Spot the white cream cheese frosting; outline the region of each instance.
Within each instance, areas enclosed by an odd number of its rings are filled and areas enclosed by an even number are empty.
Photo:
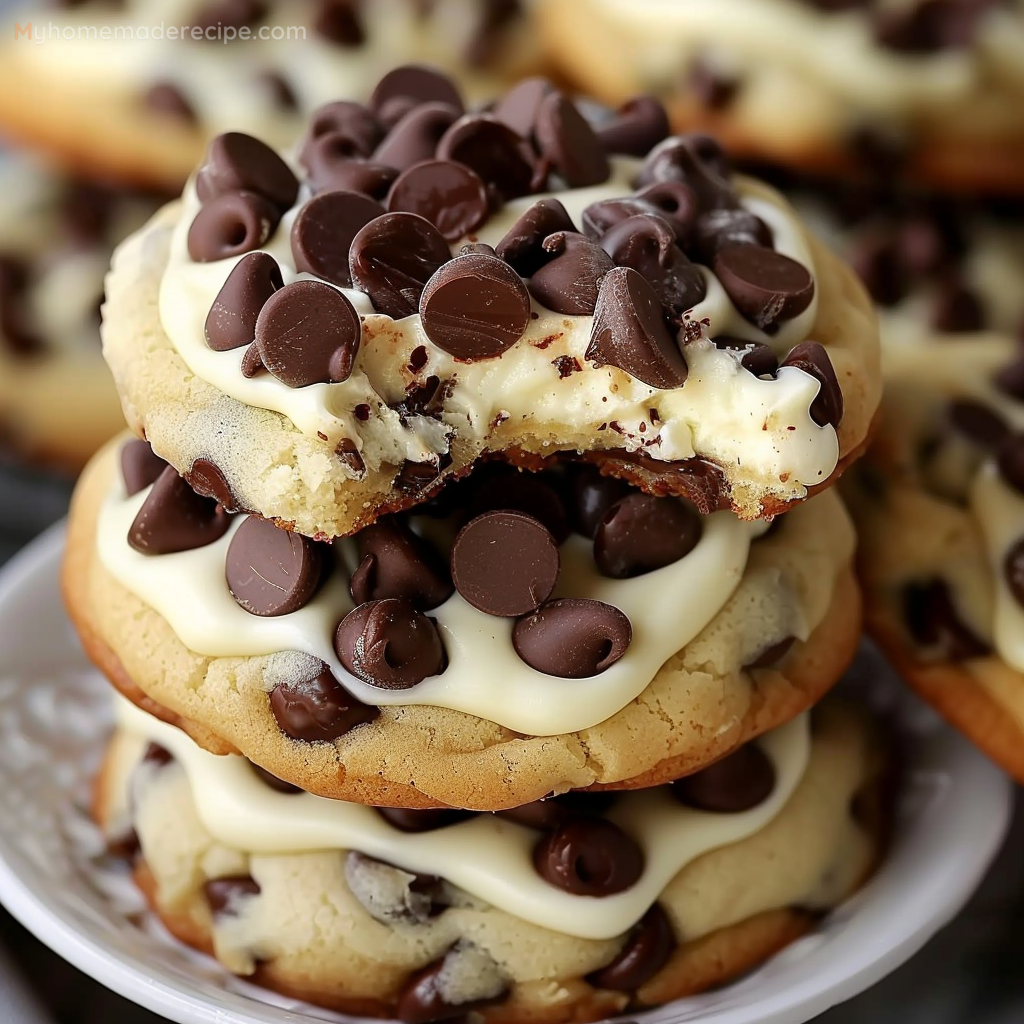
[[[116,711],[121,729],[167,748],[187,773],[199,818],[211,836],[223,845],[257,855],[348,848],[414,873],[439,876],[478,898],[521,919],[564,934],[591,939],[609,939],[627,932],[646,913],[678,871],[704,854],[753,835],[775,819],[803,778],[810,752],[809,720],[806,714],[756,740],[775,770],[774,790],[762,803],[749,811],[733,814],[708,813],[682,806],[664,786],[622,795],[606,816],[637,842],[644,854],[645,866],[640,879],[627,891],[604,897],[577,896],[551,886],[534,870],[532,852],[538,833],[487,813],[433,832],[407,834],[392,827],[370,807],[304,794],[283,794],[269,788],[254,773],[248,761],[238,756],[217,757],[200,749],[184,733],[143,713],[119,696]]]
[[[362,340],[352,375],[343,383],[291,388],[266,373],[247,380],[240,371],[243,348],[220,353],[207,346],[203,330],[208,311],[239,258],[196,264],[188,255],[187,235],[200,204],[191,182],[185,193],[158,299],[161,322],[174,348],[195,375],[241,403],[279,412],[307,436],[318,436],[333,448],[343,437],[353,440],[369,470],[409,460],[420,463],[448,450],[451,430],[486,443],[496,426],[511,419],[524,425],[550,418],[573,424],[582,435],[616,422],[620,446],[660,461],[686,460],[699,453],[726,468],[741,466],[784,499],[804,497],[808,488],[827,479],[839,461],[837,430],[814,422],[809,411],[821,385],[797,367],[783,367],[774,379],[759,379],[740,366],[741,353],[716,348],[710,338],[724,336],[768,344],[781,355],[808,337],[817,314],[818,294],[806,310],[769,337],[741,316],[714,275],[702,267],[708,294],[691,312],[691,321],[702,325],[700,337],[685,346],[690,375],[682,387],[664,392],[609,367],[596,369],[585,360],[594,318],[556,314],[534,302],[535,318],[524,337],[498,358],[460,363],[428,341],[417,314],[397,321],[375,313],[365,293],[343,290],[362,317]],[[812,253],[794,213],[768,188],[740,179],[740,203],[769,224],[777,250],[815,272]],[[619,158],[608,182],[598,186],[554,193],[578,226],[583,209],[593,202],[630,194],[638,162]],[[404,428],[390,405],[404,400],[407,386],[433,375],[450,382],[441,421],[417,415]],[[296,273],[289,235],[298,208],[292,208],[264,248],[279,264],[286,284],[310,275]],[[524,211],[545,196],[536,194],[509,203],[471,237],[496,244]],[[563,379],[553,363],[562,356],[574,357],[583,369]],[[411,351],[422,346],[428,359],[413,378],[407,365]],[[362,421],[352,413],[358,405],[370,405],[370,419]]]
[[[557,735],[587,729],[609,718],[638,696],[668,659],[698,635],[725,605],[744,575],[750,543],[766,527],[763,522],[745,523],[726,511],[702,517],[702,537],[694,549],[674,564],[632,579],[614,580],[598,574],[588,540],[574,534],[560,547],[561,571],[553,597],[584,597],[602,601],[622,610],[631,622],[634,638],[623,657],[600,675],[583,679],[562,679],[535,671],[518,657],[511,642],[514,620],[490,616],[472,607],[457,591],[430,615],[436,622],[449,659],[445,671],[403,691],[373,687],[347,672],[333,649],[336,624],[353,608],[347,582],[357,563],[352,539],[334,541],[337,569],[310,602],[294,613],[273,617],[253,616],[242,609],[232,597],[225,579],[225,557],[233,536],[245,517],[237,515],[223,538],[195,550],[156,556],[143,555],[127,544],[128,531],[150,489],[127,498],[119,478],[113,482],[98,517],[97,541],[100,563],[123,586],[163,617],[186,648],[207,657],[251,657],[275,655],[274,671],[307,678],[317,673],[312,659],[322,660],[353,695],[368,705],[435,706],[461,711],[528,735]],[[801,517],[814,514],[800,506],[786,518],[798,530]],[[816,623],[793,624],[798,639],[805,640]],[[267,679],[269,688],[288,679],[276,677]],[[815,500],[836,500],[825,494]]]

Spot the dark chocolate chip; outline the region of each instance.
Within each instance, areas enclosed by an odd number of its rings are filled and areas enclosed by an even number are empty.
[[[549,254],[549,261],[535,271],[529,282],[529,291],[537,301],[553,312],[580,316],[594,314],[603,280],[615,268],[612,260],[600,246],[583,235],[571,232],[558,232],[547,237],[543,243],[542,250]]]
[[[122,475],[125,485],[127,496],[131,497],[153,484],[167,468],[167,463],[153,452],[149,443],[142,440],[130,440],[121,448],[120,459]]]
[[[239,904],[247,899],[260,894],[261,888],[251,876],[232,876],[206,881],[203,887],[205,897],[214,918],[237,915],[240,909]]]
[[[457,241],[478,228],[487,217],[489,210],[488,196],[484,184],[475,172],[462,164],[443,160],[428,160],[414,165],[403,172],[393,184],[387,198],[388,211],[419,214],[432,223],[449,242]]]
[[[782,366],[794,366],[816,379],[820,383],[819,391],[810,407],[811,418],[820,426],[829,425],[838,428],[844,416],[844,397],[828,352],[819,342],[803,342],[792,349],[783,361]]]
[[[731,182],[731,168],[720,145],[708,136],[696,135],[685,135],[669,138],[652,150],[643,165],[638,182],[640,186],[664,182],[683,182],[693,189],[703,210],[737,207],[738,200]]]
[[[698,57],[689,68],[688,85],[700,104],[708,110],[721,111],[730,105],[739,92],[740,80],[736,75],[723,69],[705,57]]]
[[[473,812],[463,810],[440,808],[415,809],[376,807],[377,813],[394,828],[406,833],[414,834],[434,831],[457,824],[474,816]]]
[[[725,336],[721,336],[712,340],[717,348],[731,350],[746,350],[741,358],[741,365],[756,377],[774,377],[779,367],[778,357],[770,346],[757,342],[750,342],[743,339],[736,339]]]
[[[607,510],[618,501],[632,492],[627,483],[614,477],[602,475],[597,466],[579,465],[568,467],[569,483],[570,512],[573,529],[578,533],[588,538],[593,538]]]
[[[499,357],[521,338],[531,323],[531,304],[527,287],[516,271],[495,256],[469,254],[460,256],[440,267],[427,283],[420,299],[421,324],[424,332],[434,345],[458,359],[469,361]]]
[[[636,192],[636,200],[653,207],[653,212],[659,215],[671,225],[676,234],[679,244],[685,247],[691,238],[699,212],[699,200],[693,188],[683,182],[668,181],[652,183]]]
[[[653,978],[668,962],[677,944],[671,923],[666,913],[659,904],[654,904],[631,931],[621,949],[609,964],[588,976],[587,981],[596,988],[624,992],[634,992]]]
[[[210,142],[204,162],[197,175],[195,191],[203,204],[226,193],[249,192],[259,195],[283,212],[292,206],[297,198],[299,183],[293,171],[276,152],[260,140],[242,133],[230,132],[218,136]]]
[[[714,273],[741,314],[760,329],[768,331],[776,328],[781,321],[790,320],[804,312],[811,305],[815,290],[814,278],[803,265],[769,248],[755,244],[732,244],[718,248],[713,261]]]
[[[451,576],[460,594],[474,607],[490,615],[514,617],[532,612],[549,597],[557,581],[560,565],[558,547],[549,530],[537,518],[520,512],[502,510],[486,512],[471,520],[458,534],[451,550]]]
[[[451,126],[459,120],[461,112],[453,106],[441,103],[427,103],[413,108],[397,121],[373,154],[373,160],[377,163],[393,167],[401,171],[421,162],[434,158],[440,141]]]
[[[344,667],[359,679],[373,686],[385,689],[408,689],[430,676],[441,674],[445,665],[445,653],[439,633],[433,621],[417,610],[410,600],[386,599],[362,604],[347,615],[338,626],[335,637],[335,650]]]
[[[711,765],[672,783],[672,793],[681,803],[705,812],[729,814],[746,812],[763,803],[771,794],[775,786],[775,769],[770,759],[757,744],[748,743]]]
[[[1008,364],[997,371],[993,378],[993,382],[1000,391],[1019,401],[1024,401],[1024,354],[1021,354]]]
[[[437,458],[423,462],[413,462],[406,459],[393,481],[393,487],[401,493],[407,495],[422,492],[429,488],[440,476],[443,470],[451,461],[451,456],[446,454]]]
[[[669,135],[670,128],[667,113],[662,103],[653,96],[638,96],[624,103],[610,120],[598,127],[598,137],[608,153],[621,154],[643,158]]]
[[[788,636],[765,647],[750,661],[743,666],[747,669],[761,669],[776,666],[785,658],[796,642],[796,637]],[[773,522],[772,527],[781,526],[781,516]],[[763,540],[774,531],[770,528],[759,540]]]
[[[588,599],[560,599],[543,604],[535,613],[520,620],[513,629],[513,645],[520,658],[537,671],[561,678],[586,678],[600,674],[620,659],[626,651],[633,637],[629,620],[620,610],[602,602]]]
[[[490,72],[495,64],[499,62],[504,55],[504,31],[523,15],[522,0],[483,0],[480,4],[479,20],[464,50],[464,56],[469,66]]]
[[[233,192],[219,195],[204,204],[190,226],[187,243],[190,257],[196,262],[212,262],[241,255],[263,246],[275,231],[280,220],[280,211],[267,200],[252,192]]]
[[[319,0],[312,21],[314,32],[320,37],[336,45],[349,49],[361,47],[366,41],[366,34],[362,22],[357,0]]]
[[[277,527],[274,523],[256,516],[249,516],[233,534],[226,557],[225,578],[232,596],[243,609],[253,615],[273,617],[290,614],[305,606],[319,587],[325,565],[323,546],[302,535]]]
[[[1001,477],[1011,487],[1024,495],[1024,434],[1017,433],[1007,436],[1001,445],[998,456],[998,466]]]
[[[253,762],[250,762],[250,767],[259,780],[268,788],[283,795],[297,795],[304,792],[301,788],[282,779]]]
[[[228,512],[239,511],[239,505],[223,472],[211,461],[205,458],[196,458],[185,477],[190,487],[199,494],[211,498]]]
[[[748,244],[768,248],[772,246],[772,233],[762,219],[744,209],[717,209],[702,213],[696,219],[690,241],[690,248],[695,259],[711,267],[718,251],[728,245]]]
[[[322,666],[321,671],[313,678],[305,681],[277,684],[270,693],[270,707],[276,721],[284,733],[294,739],[310,742],[335,740],[359,725],[377,718],[378,709],[361,703],[345,690],[326,667]]]
[[[961,280],[954,278],[940,283],[931,317],[932,326],[938,331],[944,333],[971,333],[981,331],[985,325],[985,315],[981,299],[978,294]]]
[[[300,161],[313,173],[314,167],[311,157],[318,141],[328,135],[335,135],[347,141],[351,156],[369,157],[384,136],[384,130],[376,116],[365,106],[356,102],[340,100],[323,105],[316,110],[311,117],[308,131],[300,149]]]
[[[687,364],[678,344],[666,326],[659,297],[652,286],[636,271],[628,267],[618,267],[609,272],[603,280],[593,322],[591,337],[585,357],[597,367],[608,365],[615,366],[651,387],[665,389],[679,388],[687,379]]]
[[[1009,426],[999,414],[982,403],[971,400],[958,400],[951,403],[949,409],[950,424],[960,433],[971,441],[988,450],[998,451],[1010,432]]]
[[[405,1024],[429,1024],[464,1017],[472,1011],[502,998],[453,1004],[448,1002],[444,997],[441,978],[446,969],[447,955],[413,975],[398,996],[395,1011],[398,1020]]]
[[[410,530],[400,519],[385,517],[355,535],[360,562],[351,579],[351,594],[357,605],[370,601],[394,598],[407,600],[422,612],[443,604],[455,591],[445,562],[433,546]]]
[[[485,512],[497,510],[507,510],[521,512],[537,519],[549,530],[557,545],[561,545],[569,536],[569,526],[565,507],[557,491],[536,474],[517,470],[513,467],[499,466],[477,483],[475,476],[470,485],[475,488],[468,502],[469,518],[473,518]]]
[[[571,792],[555,797],[543,798],[528,804],[498,812],[499,817],[536,830],[545,831],[553,830],[576,818],[601,817],[607,812],[615,801],[615,794],[604,792]]]
[[[595,532],[594,553],[595,561],[602,575],[617,580],[643,575],[674,563],[689,554],[699,543],[702,533],[702,522],[695,509],[682,499],[670,497],[658,497],[634,491],[607,509]]]
[[[258,315],[273,293],[284,286],[281,271],[275,259],[266,252],[248,253],[236,264],[213,302],[205,322],[205,339],[210,348],[216,351],[228,351],[253,343]]]
[[[425,218],[409,213],[389,213],[372,221],[360,230],[353,241],[350,252],[350,271],[354,285],[368,294],[377,311],[398,320],[417,313],[422,292],[427,282],[451,257],[450,249],[440,232]]]
[[[292,86],[286,77],[279,72],[269,69],[259,73],[256,79],[257,85],[266,92],[276,107],[281,111],[296,112],[299,107],[298,98]]]
[[[350,301],[338,290],[322,282],[305,280],[294,282],[275,292],[262,309],[256,323],[255,341],[263,366],[290,388],[299,388],[318,383],[338,383],[348,380],[358,351],[361,337],[361,321]]]
[[[644,855],[637,843],[617,826],[603,819],[576,819],[565,824],[539,841],[534,849],[533,860],[538,874],[553,886],[578,896],[603,897],[626,891],[640,879],[644,869]]]
[[[1005,556],[1003,563],[1003,572],[1008,587],[1018,605],[1024,608],[1024,539],[1019,539],[1011,547]]]
[[[195,126],[199,124],[199,117],[194,107],[177,86],[168,82],[159,82],[154,84],[144,93],[143,104],[146,109],[159,116],[175,119],[184,125]]]
[[[600,243],[617,266],[633,268],[654,289],[663,308],[675,317],[679,317],[704,299],[707,291],[704,276],[676,244],[676,235],[670,225],[658,215],[632,216],[620,222],[605,233]]]
[[[157,479],[129,529],[128,542],[133,549],[145,555],[160,555],[190,550],[208,545],[223,536],[229,525],[229,517],[214,501],[196,494],[172,467],[167,466]]]
[[[473,169],[486,184],[492,185],[506,201],[539,190],[539,186],[535,188],[536,161],[530,145],[507,125],[489,115],[469,114],[462,117],[447,130],[437,146],[437,158],[459,162]]]
[[[982,656],[989,652],[988,645],[978,637],[962,621],[953,602],[949,588],[945,581],[936,579],[908,584],[903,591],[903,612],[908,631],[917,644],[943,657],[958,661]]]
[[[365,225],[385,213],[383,206],[365,195],[350,191],[332,191],[319,194],[304,204],[294,221],[291,233],[291,246],[297,270],[310,273],[342,288],[351,288],[352,282],[349,265],[349,253],[354,238]]]
[[[879,45],[899,52],[920,55],[929,54],[948,49],[965,49],[973,43],[981,17],[992,4],[986,0],[917,0],[916,3],[890,8],[883,8],[876,12],[874,19],[874,35]]]
[[[870,232],[857,241],[850,257],[851,263],[875,302],[884,307],[894,306],[905,298],[910,287],[910,279],[898,248],[893,239],[887,232]]]
[[[267,13],[267,4],[262,0],[213,0],[198,11],[192,21],[190,27],[202,29],[204,33],[210,32],[210,36],[221,26],[236,28],[251,27],[264,18]]]
[[[525,139],[532,139],[540,108],[545,99],[554,92],[554,87],[548,79],[541,77],[531,77],[520,81],[497,102],[491,112],[492,116],[508,126],[517,134]]]
[[[172,763],[174,759],[173,755],[165,748],[158,744],[153,742],[148,742],[141,762],[157,769],[166,766]]]
[[[576,228],[562,203],[551,197],[535,203],[521,215],[497,245],[496,254],[511,266],[523,277],[530,277],[553,257],[552,253],[544,249],[543,244],[546,238],[557,233],[576,233]]]
[[[459,90],[447,76],[429,67],[416,65],[406,65],[391,70],[378,82],[369,100],[370,109],[377,113],[387,102],[396,98],[409,98],[420,104],[435,102],[445,104],[461,112],[464,108]]]
[[[561,93],[551,92],[542,101],[538,110],[535,131],[538,147],[542,156],[551,164],[570,188],[588,187],[602,183],[610,177],[611,169],[604,145],[573,103]]]

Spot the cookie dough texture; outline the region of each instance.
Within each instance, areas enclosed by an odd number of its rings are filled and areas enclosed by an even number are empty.
[[[221,470],[239,507],[258,513],[309,536],[342,536],[373,518],[383,492],[391,493],[391,481],[401,467],[387,466],[354,481],[330,446],[302,432],[280,414],[240,403],[191,373],[161,326],[158,303],[161,277],[168,261],[170,237],[181,208],[172,204],[118,250],[108,282],[103,335],[105,356],[112,369],[130,427],[182,473],[188,473],[197,459],[209,460]],[[839,430],[840,470],[857,457],[868,436],[880,394],[877,325],[869,299],[853,273],[820,244],[810,239],[817,277],[818,315],[809,337],[825,346],[843,392],[846,410]],[[564,450],[587,450],[621,444],[614,431],[582,432],[574,424],[534,419],[524,425],[514,419],[495,428],[485,441],[490,449],[509,448],[517,459],[527,462]],[[731,501],[747,516],[784,511],[788,504],[770,495],[769,482],[759,480],[756,469],[726,467],[735,482]],[[457,433],[452,444],[453,461],[445,475],[464,472],[483,452],[484,440]],[[408,351],[390,353],[396,367],[409,362],[413,340]],[[764,186],[765,196],[779,196]],[[377,342],[391,345],[390,335]]]
[[[123,732],[112,742],[96,792],[96,818],[113,839],[133,825],[142,848],[135,875],[157,913],[179,939],[216,954],[229,969],[278,991],[350,1013],[391,1015],[396,997],[411,974],[455,949],[474,962],[476,979],[493,977],[509,991],[506,999],[482,1011],[488,1021],[583,1021],[621,1012],[631,1000],[628,994],[594,988],[583,979],[615,957],[625,938],[602,941],[578,939],[532,925],[455,890],[453,906],[423,923],[379,920],[371,916],[347,884],[344,851],[255,856],[217,844],[199,822],[184,771],[174,763],[160,768],[143,764],[131,787],[134,815],[128,816],[128,779],[146,744]],[[827,703],[815,712],[811,759],[801,785],[771,824],[747,840],[707,853],[677,873],[659,898],[680,944],[668,964],[635,994],[634,1006],[658,1004],[720,984],[753,967],[813,926],[814,913],[835,906],[861,883],[879,856],[879,825],[850,808],[878,796],[883,754],[867,722],[844,706]],[[212,918],[202,890],[207,879],[251,875],[261,892],[236,904],[236,915]]]
[[[754,544],[745,576],[722,611],[692,643],[668,660],[642,694],[606,722],[578,733],[549,737],[524,736],[463,713],[428,707],[385,707],[374,722],[361,725],[332,744],[295,742],[280,731],[269,709],[268,658],[206,658],[187,650],[163,619],[114,580],[101,565],[96,552],[96,517],[115,466],[116,446],[110,446],[84,474],[74,502],[64,574],[65,600],[88,654],[125,695],[146,710],[185,728],[199,743],[216,753],[238,750],[279,777],[321,795],[363,803],[414,806],[452,805],[487,810],[515,806],[554,792],[599,785],[632,788],[656,784],[693,771],[811,706],[832,686],[852,659],[860,633],[860,602],[852,572],[853,534],[847,515],[832,491],[799,508],[776,532]],[[748,671],[741,667],[787,636],[804,636],[775,667]]]
[[[837,32],[856,38],[871,32],[860,12],[824,13],[812,0],[707,0],[696,20],[702,28],[687,27],[656,0],[540,0],[535,18],[551,59],[575,86],[615,106],[640,93],[653,93],[666,103],[676,130],[703,130],[717,136],[732,154],[829,174],[869,169],[890,149],[910,179],[948,190],[1018,193],[1024,183],[1024,127],[1019,112],[1024,93],[1019,54],[1024,36],[1024,10],[1018,2],[993,6],[973,46],[917,55],[871,46],[834,46]],[[717,75],[718,100],[709,106],[691,77],[709,73]],[[772,21],[763,32],[755,24],[770,12]]]
[[[948,585],[959,618],[981,640],[991,644],[995,582],[980,527],[963,498],[966,473],[981,462],[981,453],[949,435],[946,408],[953,399],[985,400],[995,394],[989,379],[1018,355],[1016,342],[1008,337],[988,334],[894,346],[887,352],[887,388],[883,403],[883,427],[869,454],[844,483],[844,492],[857,526],[859,538],[858,567],[864,589],[866,626],[908,683],[946,718],[1017,779],[1024,782],[1024,675],[1006,663],[995,652],[963,660],[950,660],[920,647],[906,626],[903,595],[909,584],[939,579]],[[945,437],[945,457],[922,461],[922,454],[937,435]]]

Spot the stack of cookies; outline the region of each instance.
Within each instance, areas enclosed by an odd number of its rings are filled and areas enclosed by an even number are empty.
[[[832,484],[865,446],[881,392],[876,320],[866,291],[773,188],[737,174],[711,137],[670,134],[665,108],[649,97],[608,112],[577,103],[541,78],[528,79],[476,110],[444,74],[411,65],[386,74],[365,103],[337,99],[313,112],[297,145],[283,152],[237,131],[215,136],[181,196],[120,247],[107,282],[103,346],[135,438],[112,443],[85,471],[72,511],[64,580],[67,604],[88,653],[117,689],[117,729],[96,788],[96,817],[172,933],[260,984],[325,1007],[425,1024],[478,1012],[491,1021],[584,1021],[673,999],[737,977],[794,939],[861,884],[881,855],[886,751],[866,715],[826,695],[850,662],[861,635],[852,525]]]

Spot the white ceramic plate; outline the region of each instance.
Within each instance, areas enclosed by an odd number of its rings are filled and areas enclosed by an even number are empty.
[[[109,726],[108,689],[83,658],[60,603],[58,575],[63,533],[55,527],[0,572],[0,898],[21,922],[68,961],[120,994],[180,1024],[291,1024],[304,1020],[350,1020],[263,992],[226,973],[213,961],[177,945],[147,913],[123,866],[104,856],[102,843],[87,814],[90,784]],[[824,921],[819,929],[734,986],[639,1015],[645,1024],[712,1021],[721,1024],[798,1024],[859,993],[909,958],[964,905],[997,851],[1011,815],[1010,783],[978,753],[905,693],[870,652],[864,653],[851,681],[903,734],[907,774],[899,800],[895,840],[887,860],[868,887]]]

